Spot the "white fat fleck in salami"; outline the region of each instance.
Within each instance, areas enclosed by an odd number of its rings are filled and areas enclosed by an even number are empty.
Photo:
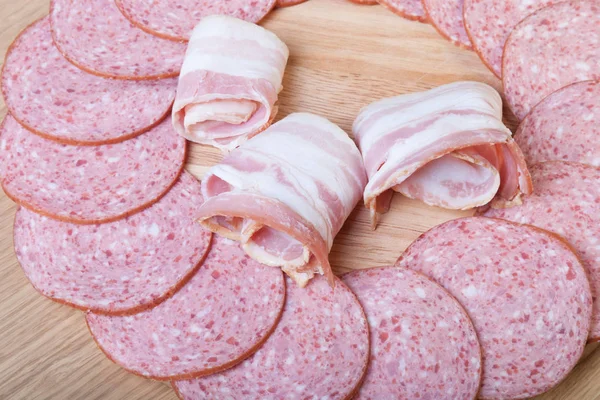
[[[522,206],[511,209],[488,210],[485,215],[533,225],[554,232],[563,237],[571,243],[580,257],[588,273],[594,298],[594,309],[590,334],[590,340],[600,340],[600,247],[598,243],[600,220],[600,171],[596,168],[581,164],[561,162],[545,162],[532,167],[532,176],[536,190],[533,195],[525,197]]]
[[[440,286],[424,276],[412,270],[389,267],[352,271],[341,278],[357,296],[365,311],[369,322],[371,342],[371,360],[366,377],[355,399],[435,399],[439,400],[474,399],[479,389],[481,376],[481,349],[473,326],[463,307]]]
[[[23,208],[17,211],[14,227],[15,253],[26,275],[35,288],[44,295],[54,300],[80,309],[109,314],[129,314],[153,307],[172,295],[190,279],[199,267],[210,247],[211,233],[203,229],[194,220],[196,210],[203,201],[199,182],[188,173],[184,173],[168,194],[148,209],[116,222],[96,225],[79,225],[53,220]]]
[[[589,331],[592,308],[592,297],[586,273],[577,256],[563,239],[538,228],[490,218],[474,217],[455,220],[435,227],[413,242],[397,262],[397,266],[421,272],[448,290],[463,306],[474,324],[483,351],[483,373],[481,389],[478,396],[483,399],[515,399],[528,398],[547,391],[559,383],[575,366],[583,351]]]
[[[86,318],[90,331],[101,350],[113,361],[132,373],[159,380],[176,379],[187,379],[217,372],[231,367],[255,352],[272,333],[280,317],[285,301],[285,281],[280,270],[262,265],[247,257],[236,242],[215,235],[212,247],[202,267],[180,291],[153,309],[129,316],[110,316],[88,313]]]
[[[258,23],[276,6],[277,0],[231,0],[225,1],[203,0],[155,0],[151,2],[144,0],[115,0],[117,5],[125,17],[145,31],[160,37],[175,40],[188,40],[195,25],[205,17],[211,15],[226,15],[254,23]]]
[[[522,150],[528,162],[532,164],[540,162],[556,160],[578,162],[595,166],[600,166],[600,147],[597,142],[600,135],[600,82],[587,81],[570,85],[548,96],[532,110],[519,126],[515,139]]]
[[[369,334],[367,321],[361,306],[352,292],[337,277],[335,288],[331,288],[323,276],[312,280],[306,288],[299,288],[288,279],[286,304],[280,322],[272,335],[254,355],[235,367],[222,373],[193,380],[174,382],[174,386],[181,398],[188,400],[205,399],[236,400],[241,399],[253,400],[351,399],[356,392],[365,374],[369,358]]]
[[[132,24],[122,15],[112,0],[52,0],[50,7],[51,28],[54,41],[61,53],[71,62],[85,71],[101,76],[122,79],[153,79],[178,76],[187,44],[178,42],[162,39],[143,31]]]
[[[505,43],[513,28],[526,17],[537,10],[562,0],[464,0],[464,17],[465,27],[474,48],[484,63],[500,79],[502,72],[502,57]]]
[[[512,32],[505,45],[503,60],[503,78],[504,92],[508,103],[514,113],[519,119],[523,119],[531,109],[547,96],[559,89],[575,82],[600,79],[600,3],[594,0],[572,0],[553,5],[539,10],[519,23]]]
[[[426,15],[428,20],[441,35],[456,45],[465,49],[472,50],[472,45],[464,25],[463,12],[463,6],[464,0],[422,0]]]
[[[163,122],[143,135],[120,143],[100,146],[77,146],[60,144],[35,135],[20,125],[9,113],[0,127],[0,167],[3,188],[6,194],[16,202],[37,212],[60,220],[84,224],[107,222],[128,216],[153,204],[175,183],[183,167],[186,151],[186,141],[174,132],[169,120]]]
[[[393,12],[401,16],[410,20],[415,20],[421,22],[427,22],[427,16],[421,0],[379,0],[379,3],[387,8]]]
[[[159,123],[168,113],[175,97],[176,79],[168,79],[153,81],[135,81],[106,79],[84,72],[67,61],[53,44],[48,17],[44,17],[23,31],[10,47],[2,73],[2,92],[12,116],[33,132],[49,139],[68,144],[84,145],[114,143],[139,135]]]

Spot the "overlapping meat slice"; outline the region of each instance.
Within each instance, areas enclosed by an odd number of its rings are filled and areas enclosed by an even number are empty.
[[[484,84],[473,82],[457,82],[425,92],[400,96],[379,101],[364,108],[356,119],[353,129],[361,150],[369,180],[364,192],[364,202],[371,212],[373,227],[377,224],[378,213],[385,212],[388,208],[393,190],[433,205],[452,209],[468,209],[484,205],[495,199],[495,206],[507,206],[519,201],[520,194],[532,192],[531,182],[521,151],[512,139],[510,130],[502,123],[502,105],[500,97],[495,90]]]

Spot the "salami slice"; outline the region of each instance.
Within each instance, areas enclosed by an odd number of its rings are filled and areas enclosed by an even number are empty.
[[[532,110],[519,126],[515,139],[525,155],[530,164],[554,160],[579,162],[596,166],[600,166],[600,146],[596,145],[600,132],[600,82],[587,81],[570,85],[548,96]]]
[[[594,298],[594,310],[589,340],[600,341],[600,249],[597,245],[598,231],[600,224],[600,171],[596,168],[581,164],[560,162],[548,162],[535,165],[532,169],[532,176],[536,190],[533,195],[523,198],[523,206],[512,209],[488,210],[485,215],[533,225],[556,233],[562,236],[572,244],[576,250],[588,272]]]
[[[424,276],[411,270],[388,267],[359,270],[343,275],[342,279],[357,296],[363,306],[369,322],[372,356],[365,380],[355,399],[435,399],[439,400],[474,399],[479,389],[481,374],[481,350],[473,325],[461,305],[441,287]]]
[[[194,26],[204,17],[210,15],[226,15],[258,24],[273,8],[278,0],[239,0],[225,1],[203,0],[155,0],[151,2],[144,0],[115,0],[118,7],[126,18],[145,31],[162,38],[174,40],[189,40]]]
[[[255,399],[267,400],[282,399],[292,400],[299,399],[350,399],[356,392],[366,371],[369,358],[369,333],[366,319],[362,309],[354,294],[337,277],[335,290],[331,288],[323,276],[312,280],[306,288],[300,288],[287,278],[287,299],[281,320],[273,334],[255,354],[237,366],[219,374],[192,380],[174,382],[174,388],[182,399],[218,399],[222,400]]]
[[[485,64],[499,79],[502,75],[502,57],[504,46],[508,37],[515,26],[526,17],[537,10],[560,0],[464,0],[464,18],[466,30],[475,50]]]
[[[200,183],[188,173],[184,173],[167,195],[147,209],[130,217],[111,223],[95,225],[79,225],[53,220],[23,208],[18,209],[14,226],[14,239],[16,255],[26,275],[35,288],[44,295],[54,300],[80,309],[109,314],[129,314],[153,307],[172,295],[190,279],[201,264],[210,246],[211,234],[194,221],[195,212],[202,201]]]
[[[139,135],[159,123],[169,112],[174,99],[177,81],[173,79],[141,82],[106,79],[82,71],[67,61],[53,44],[48,17],[44,17],[27,28],[13,43],[8,52],[2,75],[2,91],[8,107],[14,118],[33,132],[43,137],[63,143],[84,145],[114,143]]]
[[[427,17],[421,0],[379,0],[379,3],[387,8],[393,12],[404,18],[411,20],[415,20],[421,22],[427,22]]]
[[[575,366],[583,351],[589,330],[592,307],[592,297],[585,270],[568,244],[557,236],[534,227],[481,217],[474,217],[454,220],[435,227],[413,242],[397,262],[398,266],[422,272],[448,290],[463,306],[471,318],[482,347],[483,357],[483,377],[479,397],[483,399],[516,399],[532,397],[548,390],[559,383]]]
[[[245,255],[238,243],[217,236],[204,264],[186,285],[172,297],[150,310],[129,316],[110,316],[88,313],[86,318],[89,329],[101,350],[113,361],[132,373],[159,380],[176,379],[185,379],[217,372],[233,366],[257,350],[271,334],[279,320],[285,300],[285,282],[280,270],[257,263]]]
[[[60,52],[71,62],[81,69],[100,76],[122,79],[153,79],[177,76],[185,54],[186,44],[162,39],[141,30],[132,24],[121,14],[112,0],[51,0],[50,17],[53,39]]]
[[[472,44],[465,29],[463,15],[463,6],[464,0],[422,0],[427,18],[438,32],[444,37],[456,45],[469,50],[473,49]]]
[[[503,80],[504,92],[508,103],[517,118],[523,119],[532,108],[547,96],[559,89],[573,83],[588,80],[600,80],[600,5],[596,0],[571,0],[541,9],[520,22],[511,33],[504,48],[503,65]]]
[[[56,143],[33,134],[23,127],[9,114],[0,126],[0,170],[2,174],[2,185],[6,194],[16,202],[39,213],[64,221],[85,224],[113,221],[130,215],[153,204],[175,183],[182,169],[185,159],[186,141],[174,132],[170,120],[166,120],[148,132],[135,138],[116,144],[97,146],[73,146]]]
[[[276,5],[276,7],[282,8],[296,5],[306,2],[308,0],[277,0]]]

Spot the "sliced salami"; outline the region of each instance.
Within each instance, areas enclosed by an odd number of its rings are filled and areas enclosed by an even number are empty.
[[[115,0],[118,7],[126,18],[145,31],[162,38],[174,40],[189,40],[194,26],[204,17],[210,15],[226,15],[254,23],[258,23],[271,11],[276,4],[277,0],[239,0],[225,1],[203,0],[155,0],[151,2],[144,0]]]
[[[555,91],[572,83],[589,80],[600,80],[600,5],[596,0],[571,0],[541,9],[520,22],[511,33],[504,48],[503,65],[503,80],[504,92],[508,103],[517,118],[523,119],[536,104]]]
[[[404,18],[411,20],[415,20],[421,22],[427,22],[427,17],[421,0],[378,0],[380,4],[384,6],[393,12]]]
[[[463,6],[464,0],[422,0],[423,5],[428,20],[441,35],[456,45],[465,49],[472,50],[472,44],[465,29],[463,15]]]
[[[369,334],[367,322],[361,306],[352,292],[337,277],[335,290],[331,288],[323,276],[312,280],[306,288],[300,288],[287,278],[287,299],[281,320],[273,334],[255,354],[237,366],[219,374],[192,380],[174,382],[174,387],[182,399],[218,399],[222,400],[255,399],[268,400],[273,399],[350,399],[357,391],[366,371],[369,358]]]
[[[111,223],[95,225],[78,225],[50,219],[23,208],[17,211],[14,227],[15,253],[26,275],[35,288],[44,295],[54,300],[74,307],[99,313],[116,314],[134,313],[153,307],[172,295],[190,279],[199,267],[210,247],[211,234],[194,221],[195,212],[202,201],[200,183],[188,173],[184,173],[167,195],[147,209],[130,217]]]
[[[67,61],[53,44],[48,17],[44,17],[27,28],[13,43],[8,52],[2,75],[2,90],[7,106],[14,118],[33,132],[43,137],[63,143],[84,145],[114,143],[139,135],[159,123],[169,112],[174,99],[177,82],[175,78],[155,81],[133,81],[106,79],[84,72]]]
[[[533,166],[531,172],[536,190],[533,195],[524,197],[522,206],[511,209],[494,209],[486,211],[485,216],[507,219],[515,222],[531,224],[556,233],[562,236],[572,244],[576,250],[588,272],[594,298],[594,309],[589,340],[600,341],[600,248],[596,245],[599,236],[600,216],[600,169],[581,164],[560,162],[547,162]]]
[[[464,15],[465,27],[474,48],[484,63],[500,79],[502,75],[502,57],[504,46],[508,37],[515,26],[526,17],[541,8],[561,0],[464,0]]]
[[[371,360],[365,380],[355,399],[435,399],[439,400],[474,399],[479,389],[481,376],[481,350],[473,325],[461,305],[439,285],[415,271],[391,267],[352,271],[341,278],[357,296],[363,306],[369,322],[371,341]]]
[[[596,166],[600,166],[600,146],[596,145],[600,134],[600,82],[587,81],[570,85],[548,96],[532,110],[519,126],[515,139],[525,155],[530,164],[554,160],[579,162]]]
[[[282,8],[296,5],[306,2],[308,0],[277,0],[276,5],[276,7]]]
[[[86,317],[89,329],[101,350],[113,361],[132,373],[159,380],[176,379],[185,379],[213,373],[232,367],[257,350],[272,333],[280,317],[285,300],[285,283],[281,270],[260,264],[247,257],[236,242],[216,236],[212,247],[203,265],[187,284],[173,296],[151,310],[129,316],[110,316],[88,313]]]
[[[174,132],[170,120],[166,120],[146,133],[135,138],[116,144],[97,146],[73,146],[56,143],[33,134],[20,125],[9,113],[0,127],[0,170],[2,174],[2,186],[7,195],[16,202],[39,213],[64,221],[85,224],[113,221],[130,215],[153,204],[176,182],[185,161],[186,141]]]
[[[575,366],[583,351],[589,330],[592,307],[592,297],[586,273],[578,258],[565,241],[550,233],[533,227],[490,218],[473,217],[454,220],[435,227],[413,242],[398,261],[396,265],[421,272],[441,285],[461,303],[471,318],[482,347],[483,357],[483,376],[479,397],[483,399],[516,399],[532,397],[548,390],[558,384]]]
[[[178,76],[187,44],[162,39],[141,30],[132,24],[120,13],[113,0],[51,0],[50,17],[53,39],[60,52],[71,62],[83,70],[101,76],[122,79],[153,79]]]

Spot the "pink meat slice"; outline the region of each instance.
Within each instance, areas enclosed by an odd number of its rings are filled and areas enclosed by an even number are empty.
[[[152,81],[133,81],[106,79],[84,72],[67,61],[53,44],[48,17],[44,17],[23,31],[10,47],[2,73],[2,89],[6,104],[14,118],[33,132],[49,139],[68,144],[101,144],[118,142],[139,135],[159,123],[168,113],[173,102],[177,83],[175,79],[168,79]]]
[[[299,288],[288,279],[286,304],[280,322],[272,335],[254,355],[235,367],[222,373],[192,380],[174,381],[174,386],[180,397],[187,400],[217,398],[223,400],[252,399],[272,400],[279,399],[297,400],[306,399],[350,399],[356,392],[365,374],[369,358],[369,334],[366,316],[355,295],[337,278],[334,290],[323,276],[312,280],[306,288]]]
[[[411,244],[398,261],[397,266],[421,272],[442,286],[462,304],[474,324],[483,351],[483,370],[482,385],[478,396],[483,399],[517,399],[533,397],[550,389],[563,380],[576,364],[584,349],[589,331],[592,308],[592,297],[586,273],[578,258],[566,241],[550,233],[537,228],[501,220],[481,217],[470,217],[451,221],[433,228]]]
[[[439,285],[417,272],[393,267],[385,267],[353,271],[341,278],[357,296],[365,311],[369,322],[371,342],[371,360],[366,377],[355,399],[462,399],[474,399],[479,389],[481,374],[481,349],[473,325],[461,305]]]
[[[232,367],[256,351],[271,334],[278,322],[285,302],[285,281],[280,270],[262,265],[247,257],[236,242],[216,236],[212,247],[203,265],[187,284],[173,296],[153,309],[129,316],[111,316],[88,313],[86,319],[90,330],[99,347],[110,359],[130,372],[146,377],[160,380],[175,379],[187,379],[217,372]]]
[[[15,253],[26,275],[34,287],[44,295],[54,300],[74,307],[99,313],[114,314],[132,313],[154,307],[177,291],[191,278],[201,264],[209,249],[212,234],[198,225],[194,219],[196,210],[203,202],[199,182],[188,173],[184,173],[167,195],[147,209],[130,217],[115,222],[96,225],[79,225],[53,220],[23,208],[18,209],[14,225]]]
[[[427,17],[429,21],[441,35],[456,45],[472,51],[473,46],[470,40],[464,25],[463,10],[464,0],[422,0]]]
[[[600,3],[594,0],[571,0],[553,5],[539,10],[519,23],[512,32],[505,45],[503,61],[503,80],[504,92],[508,103],[517,118],[522,119],[544,98],[557,90],[576,82],[591,80],[600,80],[600,9]]]
[[[464,0],[464,16],[465,28],[476,51],[488,68],[498,77],[502,77],[502,57],[505,43],[511,32],[518,23],[537,10],[544,7],[560,1],[561,0]]]
[[[593,167],[581,164],[562,162],[546,162],[532,166],[532,175],[536,189],[535,194],[525,197],[522,206],[509,209],[488,210],[485,215],[491,217],[506,219],[514,222],[531,224],[556,233],[562,236],[573,245],[588,272],[594,298],[594,312],[592,318],[590,340],[600,340],[600,262],[600,250],[596,245],[600,220],[600,171]]]
[[[14,201],[32,210],[56,219],[83,224],[101,223],[119,219],[145,208],[156,202],[175,182],[179,176],[185,160],[186,141],[174,132],[169,119],[142,135],[120,143],[98,146],[75,146],[60,144],[35,135],[20,125],[9,113],[0,127],[0,168],[3,189]]]
[[[231,0],[225,1],[203,0],[155,0],[151,2],[143,0],[115,0],[116,4],[126,18],[147,32],[160,37],[175,40],[189,40],[192,31],[196,24],[204,17],[211,15],[225,15],[255,23],[261,21],[273,8],[278,0]]]
[[[112,0],[52,0],[50,6],[50,17],[53,39],[60,52],[71,62],[83,70],[101,76],[122,79],[153,79],[178,76],[186,48],[186,44],[162,39],[143,31],[132,24],[122,15]]]
[[[379,3],[387,8],[393,12],[405,18],[412,20],[416,20],[422,22],[427,22],[427,16],[421,0],[379,0]]]
[[[600,147],[596,144],[600,133],[600,82],[587,81],[570,85],[548,96],[532,110],[519,126],[515,138],[529,163],[533,164],[541,162],[554,160],[578,162],[595,166],[600,166]]]

